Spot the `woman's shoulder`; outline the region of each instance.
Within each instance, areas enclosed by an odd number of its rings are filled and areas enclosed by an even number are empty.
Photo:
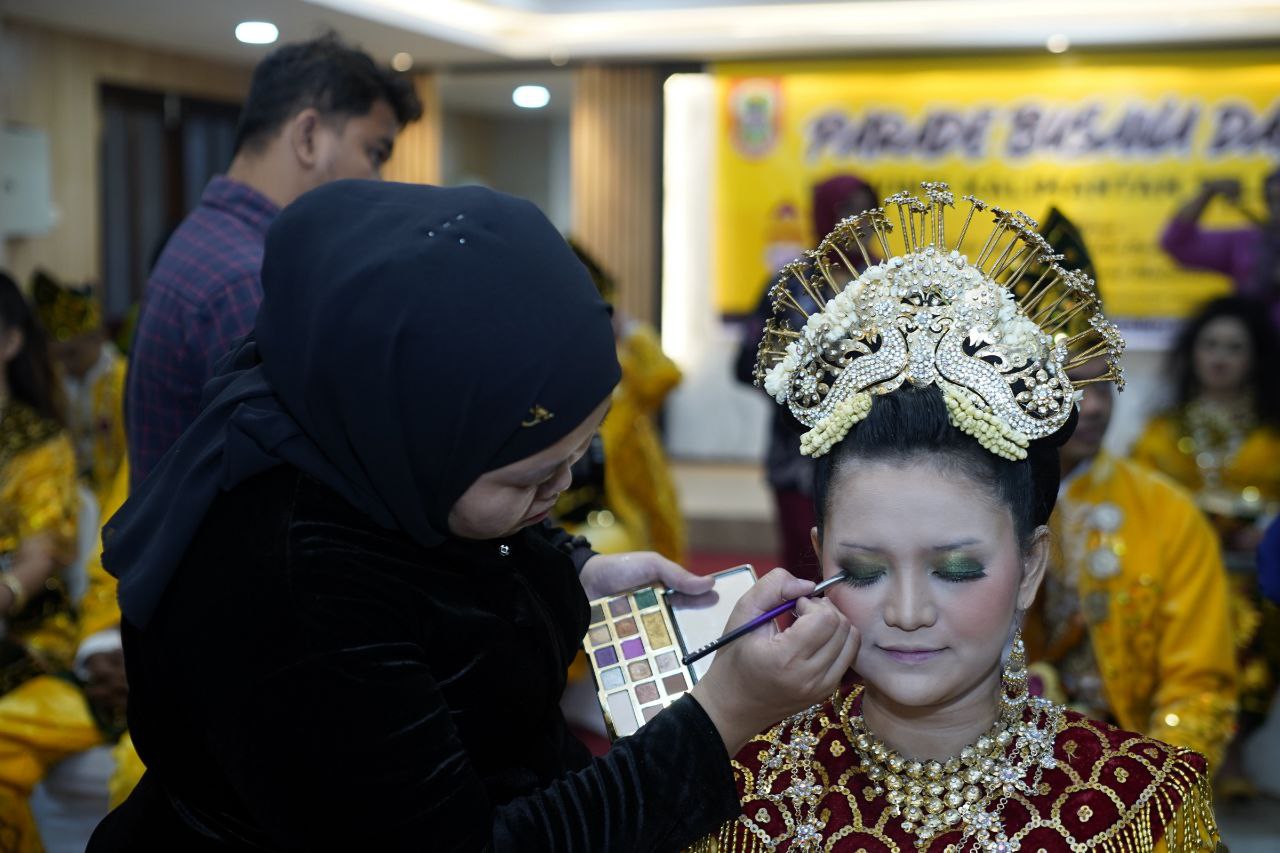
[[[1200,842],[1216,838],[1207,761],[1201,754],[1068,711],[1055,742],[1055,769],[1045,775],[1036,803],[1040,809],[1039,822],[1057,827],[1075,839],[1105,839],[1137,849],[1149,849],[1149,842],[1164,840],[1170,850],[1199,849]]]

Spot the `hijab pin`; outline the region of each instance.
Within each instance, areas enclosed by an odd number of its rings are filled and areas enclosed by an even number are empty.
[[[535,405],[529,411],[527,419],[521,423],[521,426],[526,428],[535,426],[541,423],[551,420],[556,415],[540,405]]]

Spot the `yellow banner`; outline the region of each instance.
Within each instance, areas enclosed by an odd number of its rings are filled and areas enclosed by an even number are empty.
[[[1280,64],[1273,54],[1237,50],[1217,52],[879,60],[792,64],[743,63],[716,66],[719,112],[716,243],[717,304],[726,315],[752,311],[777,264],[813,244],[811,194],[818,183],[838,175],[852,175],[869,182],[881,198],[929,179],[948,181],[959,196],[969,193],[1040,220],[1055,205],[1081,229],[1110,315],[1140,322],[1183,317],[1200,303],[1231,288],[1225,275],[1184,271],[1160,249],[1160,236],[1174,213],[1207,179],[1233,177],[1243,182],[1243,207],[1255,216],[1265,215],[1260,179],[1280,161]],[[1218,200],[1202,220],[1207,227],[1248,227],[1246,215]]]

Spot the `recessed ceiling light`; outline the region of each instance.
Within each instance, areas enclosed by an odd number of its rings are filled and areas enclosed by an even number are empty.
[[[1070,48],[1070,41],[1067,35],[1059,33],[1048,36],[1046,42],[1046,46],[1049,51],[1056,54],[1064,53]]]
[[[277,27],[273,23],[262,21],[245,21],[238,24],[235,29],[235,36],[240,42],[248,44],[270,44],[276,41],[279,35]]]
[[[413,58],[408,52],[398,52],[392,57],[391,64],[394,70],[401,72],[405,72],[409,71],[413,64]]]
[[[550,93],[546,87],[539,85],[523,85],[515,88],[512,95],[512,101],[516,106],[527,109],[539,109],[544,107],[550,102]]]

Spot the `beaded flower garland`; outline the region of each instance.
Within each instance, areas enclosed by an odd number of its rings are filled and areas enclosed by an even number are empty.
[[[946,241],[946,209],[953,207],[953,195],[944,183],[925,183],[926,200],[901,192],[885,202],[897,210],[904,249],[895,253],[888,240],[894,229],[882,207],[843,220],[806,258],[789,264],[773,290],[774,316],[766,325],[756,369],[756,381],[810,430],[802,438],[802,453],[823,456],[870,412],[873,395],[885,395],[908,381],[917,386],[937,385],[944,394],[951,422],[992,452],[1009,459],[1025,458],[1030,441],[1052,434],[1065,424],[1083,385],[1102,380],[1124,385],[1118,359],[1125,346],[1117,330],[1100,312],[1094,282],[1082,273],[1061,268],[1056,254],[1027,215],[991,207],[995,226],[972,262],[961,251],[975,213],[988,209],[983,201],[967,195],[970,206],[953,246]],[[1072,383],[1066,371],[1099,357],[1106,358],[1106,371],[1100,376]],[[820,307],[812,314],[804,308],[798,292]],[[793,330],[787,314],[803,315],[803,326]],[[849,257],[858,253],[865,263],[855,264]]]

